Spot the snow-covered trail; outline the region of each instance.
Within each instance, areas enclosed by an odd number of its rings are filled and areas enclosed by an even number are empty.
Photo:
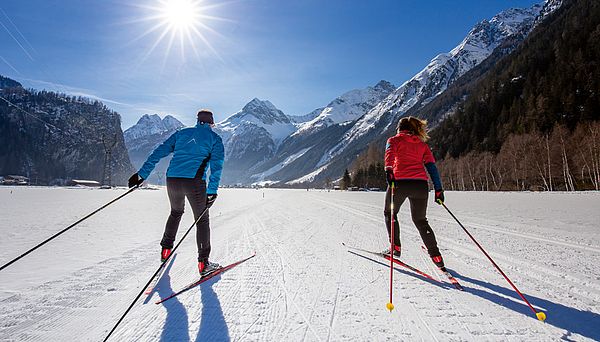
[[[376,257],[349,253],[341,242],[378,252],[388,246],[382,212],[383,193],[365,193],[283,190],[222,190],[211,213],[213,260],[226,264],[257,251],[257,257],[191,291],[157,306],[153,302],[197,278],[195,237],[189,236],[170,263],[156,293],[139,301],[112,337],[113,341],[338,341],[342,340],[399,341],[497,341],[600,340],[600,277],[597,266],[600,255],[600,193],[447,193],[447,204],[538,309],[548,312],[547,324],[539,322],[441,206],[431,204],[429,217],[448,265],[466,289],[463,293],[446,284],[433,283],[399,267],[394,275],[395,309],[391,314],[384,308],[388,298],[389,265]],[[165,191],[137,191],[0,273],[0,341],[57,341],[68,340],[101,341],[158,265],[159,242],[169,209]],[[125,191],[1,187],[0,192],[0,262],[4,262]],[[437,277],[438,275],[420,249],[421,243],[405,204],[400,215],[404,261]],[[180,235],[193,221],[188,209],[180,226]]]

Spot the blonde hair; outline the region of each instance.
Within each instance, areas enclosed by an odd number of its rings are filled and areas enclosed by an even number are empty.
[[[418,136],[423,142],[429,141],[429,136],[427,130],[427,120],[419,119],[415,117],[409,116],[410,117],[405,117],[399,120],[397,127],[397,132],[403,131],[407,131],[414,135]]]

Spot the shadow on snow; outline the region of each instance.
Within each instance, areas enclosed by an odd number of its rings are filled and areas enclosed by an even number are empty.
[[[413,272],[401,266],[394,266],[394,270],[400,273],[411,276],[418,279],[422,280],[436,286],[443,288],[454,289],[454,287],[442,282],[435,281],[421,275]],[[363,255],[352,251],[347,251],[350,253],[373,262],[389,268],[389,264]]]
[[[221,279],[221,275],[214,276],[215,277],[200,285],[201,290],[202,312],[201,319],[196,342],[203,341],[230,341],[230,338],[227,325],[219,299],[212,287],[217,282]]]
[[[584,311],[537,297],[524,294],[534,307],[540,308],[547,314],[547,318],[545,322],[558,328],[567,330],[567,333],[561,338],[565,341],[572,332],[597,341],[600,340],[600,314],[589,311]],[[521,299],[516,292],[511,289],[468,277],[463,275],[456,275],[456,277],[472,284],[477,285],[491,291],[470,287],[464,289],[470,293],[522,314],[536,319],[530,309]],[[502,296],[512,297],[512,300]]]
[[[175,297],[166,302],[164,302],[163,305],[167,311],[167,315],[165,321],[160,339],[160,341],[189,341],[189,327],[187,311],[177,297]],[[173,255],[173,256],[157,286],[156,290],[161,299],[170,295],[174,292],[171,286],[171,281],[169,272],[174,262],[177,255]]]
[[[218,282],[222,276],[218,275],[200,285],[201,300],[202,304],[201,311],[200,324],[195,341],[230,341],[228,329],[220,302],[212,287],[217,282]],[[189,333],[190,329],[187,310],[176,296],[167,301],[162,303],[167,311],[167,314],[161,336],[159,341],[190,341]],[[174,291],[171,286],[171,281],[169,272],[177,255],[174,254],[155,290],[159,295],[161,299],[171,295]],[[148,303],[150,296],[143,303]]]

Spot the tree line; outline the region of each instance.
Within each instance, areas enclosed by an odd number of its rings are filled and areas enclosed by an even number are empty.
[[[474,190],[485,191],[516,190],[557,191],[600,190],[600,121],[580,123],[572,133],[564,125],[557,125],[548,133],[535,132],[509,135],[498,153],[487,151],[473,151],[456,158],[449,156],[438,162],[438,167],[446,189],[453,190]]]
[[[461,191],[559,191],[600,190],[600,121],[580,123],[572,132],[564,125],[558,124],[548,133],[535,132],[509,135],[497,153],[489,151],[471,151],[456,158],[447,153],[445,158],[438,160],[437,164],[445,189]],[[373,143],[357,159],[341,178],[340,187],[345,190],[349,187],[370,188],[374,187],[384,189],[386,185],[383,161],[383,149]]]

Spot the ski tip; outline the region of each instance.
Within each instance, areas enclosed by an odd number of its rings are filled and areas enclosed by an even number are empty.
[[[545,313],[540,311],[536,313],[536,316],[538,320],[544,322],[546,319],[546,315]]]

